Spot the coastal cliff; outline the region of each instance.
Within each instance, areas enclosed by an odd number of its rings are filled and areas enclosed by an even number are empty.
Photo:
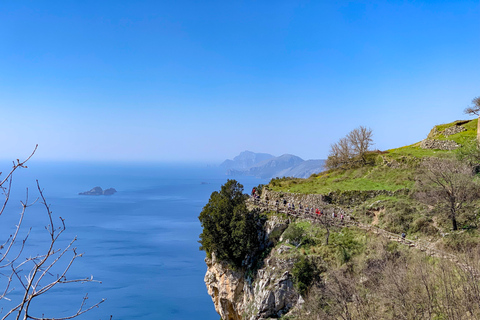
[[[258,319],[277,318],[287,313],[295,307],[304,301],[295,288],[291,271],[294,264],[294,259],[288,256],[288,252],[291,248],[287,246],[282,246],[277,249],[272,250],[272,246],[276,243],[288,226],[288,220],[275,217],[264,222],[263,229],[259,233],[264,248],[263,255],[257,257],[255,266],[251,265],[240,270],[233,270],[226,262],[220,261],[212,253],[212,258],[205,259],[208,268],[204,279],[209,293],[217,311],[223,320]]]
[[[214,192],[199,216],[204,231],[200,236],[201,249],[206,251],[208,268],[205,281],[217,311],[223,320],[280,318],[300,320],[359,319],[480,319],[480,233],[478,211],[480,206],[479,147],[476,137],[477,120],[456,122],[436,126],[424,142],[385,151],[369,151],[362,161],[353,161],[305,179],[291,178],[272,179],[260,192],[260,199],[250,200],[242,194],[243,186],[230,179],[219,192]],[[459,197],[454,199],[443,189],[447,184]],[[447,146],[454,143],[456,150]]]

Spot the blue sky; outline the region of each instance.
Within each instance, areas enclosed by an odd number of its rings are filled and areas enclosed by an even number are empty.
[[[433,125],[468,118],[462,111],[480,91],[480,3],[476,1],[116,1],[43,1],[0,1],[0,84],[1,158],[12,159],[25,156],[38,143],[37,159],[48,160],[219,162],[244,150],[280,154],[291,153],[306,159],[326,158],[331,144],[359,125],[370,127],[374,132],[375,147],[382,150],[413,143],[425,138]]]

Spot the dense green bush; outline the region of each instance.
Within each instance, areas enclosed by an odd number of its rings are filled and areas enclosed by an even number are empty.
[[[305,295],[308,289],[312,283],[316,275],[315,265],[303,256],[299,256],[299,259],[295,263],[292,270],[292,274],[294,278],[294,284],[297,289],[300,293],[300,294]]]
[[[363,237],[361,234],[356,233],[349,229],[343,229],[339,232],[332,233],[330,243],[332,246],[336,247],[337,257],[338,261],[342,264],[349,262],[352,258],[354,256],[361,252],[363,245],[361,242]]]
[[[249,211],[246,206],[245,201],[247,196],[243,194],[243,186],[234,180],[228,180],[226,184],[222,186],[220,192],[215,191],[211,195],[209,201],[205,206],[199,215],[199,219],[203,228],[199,242],[201,245],[200,249],[206,251],[208,258],[214,253],[218,259],[229,262],[234,267],[242,267],[242,262],[249,253],[254,253],[259,246],[259,242],[257,234],[257,223],[259,216],[256,211]]]
[[[305,235],[305,231],[302,227],[295,223],[291,223],[284,232],[282,236],[284,240],[288,240],[292,245],[298,246],[303,242]]]

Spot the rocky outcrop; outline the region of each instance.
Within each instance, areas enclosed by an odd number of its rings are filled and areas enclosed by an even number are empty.
[[[462,132],[467,130],[463,125],[468,123],[473,120],[458,120],[450,124],[450,126],[440,131],[438,128],[440,126],[435,126],[430,132],[427,137],[427,139],[431,140],[437,138],[441,135],[445,136],[445,137],[458,133]]]
[[[206,258],[207,270],[204,280],[207,287],[208,294],[211,296],[216,310],[220,315],[223,320],[241,320],[244,307],[243,299],[244,300],[243,294],[245,277],[245,273],[242,271],[234,271],[225,263],[221,261],[217,261],[214,254],[212,254],[212,259]]]
[[[100,186],[99,188],[98,186],[93,188],[89,191],[79,193],[79,195],[112,195],[117,192],[114,188],[110,188],[103,190]]]
[[[303,301],[295,289],[291,272],[294,262],[294,258],[285,258],[284,254],[291,249],[287,246],[283,246],[270,252],[264,260],[258,261],[261,267],[256,270],[252,267],[240,270],[232,270],[227,263],[217,260],[213,253],[211,259],[206,258],[207,272],[204,278],[208,292],[214,302],[215,308],[223,320],[234,320],[247,319],[251,320],[275,318],[287,313]],[[266,248],[279,238],[288,225],[288,220],[276,217],[268,220],[264,225],[265,229],[261,234]]]
[[[429,139],[425,139],[420,143],[420,147],[424,149],[434,149],[445,150],[449,150],[449,151],[457,149],[457,148],[461,146],[454,141],[452,140],[443,140]]]

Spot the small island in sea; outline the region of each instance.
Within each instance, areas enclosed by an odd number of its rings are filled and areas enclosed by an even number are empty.
[[[97,186],[98,187],[95,187],[89,191],[84,192],[80,192],[79,195],[112,195],[117,192],[116,189],[112,188],[110,188],[103,190],[102,188]]]

